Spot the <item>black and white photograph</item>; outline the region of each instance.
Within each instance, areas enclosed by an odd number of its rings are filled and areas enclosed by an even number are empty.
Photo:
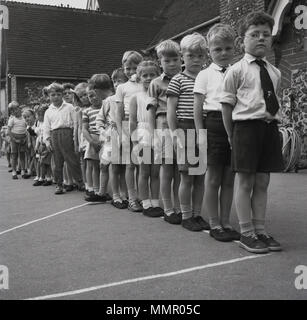
[[[101,302],[100,314],[103,319],[177,319],[180,315],[192,319],[208,315],[204,301],[288,301],[307,300],[307,0],[0,0],[0,301],[25,300],[97,300]],[[219,305],[211,305],[218,312]]]

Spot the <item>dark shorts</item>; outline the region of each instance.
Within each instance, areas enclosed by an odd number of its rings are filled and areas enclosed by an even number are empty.
[[[240,121],[234,122],[233,135],[233,139],[232,143],[233,147],[232,151],[232,168],[234,172],[253,173],[260,173],[279,172],[283,170],[284,168],[282,153],[282,145],[276,120],[270,123],[268,123],[262,120],[250,120],[248,121]]]
[[[208,146],[207,153],[207,164],[212,166],[217,165],[226,166],[230,166],[231,162],[231,150],[228,139],[228,136],[224,126],[222,117],[222,113],[218,111],[211,111],[207,113],[206,123],[207,133],[207,142]]]
[[[175,149],[178,167],[179,172],[187,172],[191,168],[200,168],[199,157],[199,149],[197,143],[197,137],[195,127],[194,120],[182,120],[184,121],[178,120],[178,129],[182,129],[184,133],[184,137],[185,141],[184,146],[180,147],[180,146]],[[190,128],[190,135],[188,132]],[[194,131],[194,134],[191,133]]]

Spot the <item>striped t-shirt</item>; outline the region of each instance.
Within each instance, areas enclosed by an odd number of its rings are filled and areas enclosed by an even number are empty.
[[[95,108],[89,107],[82,112],[82,121],[83,123],[87,123],[89,125],[89,129],[88,130],[90,134],[94,134],[99,135],[99,132],[96,127],[96,117],[100,110],[100,108]]]
[[[168,86],[167,92],[167,96],[173,96],[178,97],[178,102],[176,111],[177,119],[194,119],[194,109],[193,111],[194,95],[193,91],[194,89],[195,79],[183,73],[179,73],[172,78]]]

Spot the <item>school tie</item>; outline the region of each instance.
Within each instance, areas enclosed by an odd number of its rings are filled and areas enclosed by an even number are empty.
[[[273,116],[276,114],[279,108],[279,104],[277,99],[272,81],[268,72],[265,66],[266,62],[260,59],[258,61],[258,58],[255,62],[260,68],[260,75],[261,85],[263,90],[264,98],[266,104],[266,108],[269,113]]]
[[[222,67],[222,70],[221,68],[220,72],[225,73],[227,69],[227,67]]]

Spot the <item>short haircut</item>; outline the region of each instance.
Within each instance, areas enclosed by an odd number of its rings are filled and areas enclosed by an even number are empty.
[[[26,109],[25,107],[22,113],[23,114],[29,113],[34,117],[35,117],[35,113],[34,110],[30,109],[32,108],[27,107]]]
[[[78,84],[77,84],[74,89],[75,93],[77,93],[77,92],[82,90],[86,90],[87,86],[88,88],[88,83],[86,82],[82,82]]]
[[[207,45],[205,37],[200,34],[195,32],[195,33],[186,36],[181,40],[180,45],[181,51],[183,52],[187,50],[196,51],[206,52],[207,50]]]
[[[62,85],[56,82],[51,83],[49,86],[48,85],[46,89],[48,94],[52,91],[61,92],[63,93],[64,89]]]
[[[90,79],[88,83],[88,89],[91,90],[95,89],[106,90],[112,90],[113,86],[113,84],[110,78],[107,74],[94,74]]]
[[[111,78],[113,82],[119,79],[120,78],[124,79],[124,80],[128,81],[128,79],[124,72],[123,68],[119,68],[115,69],[112,73]]]
[[[272,32],[275,21],[269,14],[261,11],[255,11],[257,12],[252,12],[242,18],[239,23],[238,32],[240,36],[244,36],[246,32],[251,25],[263,25],[268,24]]]
[[[147,61],[142,61],[138,66],[136,72],[137,77],[139,80],[143,69],[147,67],[151,67],[155,68],[157,75],[157,77],[160,73],[160,69],[158,65],[153,61],[149,60],[145,60]]]
[[[180,56],[180,47],[178,43],[172,40],[165,40],[156,46],[155,50],[158,57],[160,59],[164,56],[169,57],[173,57]]]
[[[230,25],[226,24],[218,23],[211,27],[208,32],[206,37],[207,39],[208,46],[210,46],[210,42],[216,39],[229,42],[234,42],[236,37],[236,34],[234,30]]]
[[[127,51],[123,54],[122,61],[122,65],[129,63],[127,64],[133,63],[138,65],[143,59],[142,55],[136,51]]]
[[[71,89],[73,90],[75,87],[76,86],[71,83],[63,83],[62,85],[64,89],[64,90]]]

